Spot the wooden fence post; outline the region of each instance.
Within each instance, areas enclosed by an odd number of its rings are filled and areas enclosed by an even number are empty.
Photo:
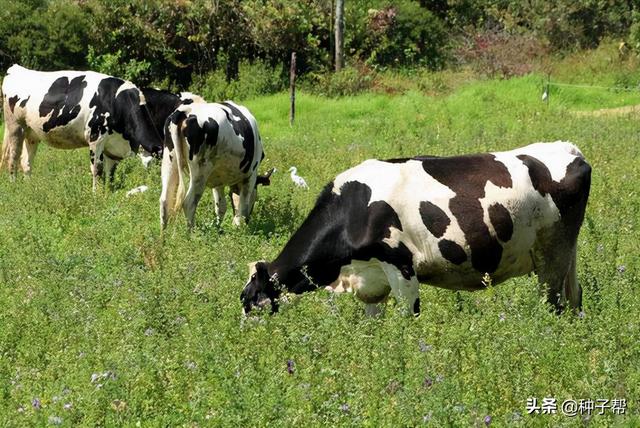
[[[344,55],[343,50],[344,44],[343,40],[344,36],[344,0],[337,0],[336,3],[335,26],[335,71],[339,71],[343,68],[344,64]]]
[[[293,125],[295,118],[295,90],[296,68],[296,53],[292,52],[291,56],[290,75],[290,113],[289,120],[290,126],[294,126]]]

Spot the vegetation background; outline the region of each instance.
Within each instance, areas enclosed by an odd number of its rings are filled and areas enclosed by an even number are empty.
[[[243,100],[259,120],[267,154],[263,168],[278,167],[271,186],[261,190],[250,225],[244,229],[233,228],[229,217],[216,227],[210,193],[201,202],[195,231],[188,235],[181,216],[160,236],[158,215],[159,165],[145,170],[135,158],[120,164],[113,188],[92,193],[86,151],[39,150],[32,178],[11,183],[3,171],[0,183],[0,426],[528,426],[640,426],[640,271],[640,176],[638,119],[640,64],[635,51],[640,34],[633,2],[388,1],[346,1],[348,67],[341,73],[331,73],[331,3],[318,1],[21,1],[0,0],[0,59],[4,68],[15,62],[37,69],[90,68],[133,79],[138,84],[193,90],[212,100],[228,97]],[[423,312],[418,319],[405,318],[392,302],[381,319],[367,319],[354,297],[320,292],[290,299],[277,316],[241,317],[239,297],[251,260],[273,259],[312,206],[320,189],[337,173],[365,159],[431,154],[444,155],[508,149],[534,142],[560,139],[576,142],[594,168],[591,197],[579,241],[578,277],[584,289],[584,314],[553,315],[545,303],[534,276],[518,278],[478,293],[457,293],[425,286],[420,289]],[[626,399],[626,413],[584,411],[575,416],[527,414],[527,398],[566,400]],[[289,53],[298,51],[302,88],[298,96],[298,118],[293,128],[288,125],[289,101],[285,89]],[[309,191],[295,189],[284,171],[295,164],[311,186]],[[126,190],[147,183],[150,191],[127,198]],[[540,99],[551,75],[548,103]],[[584,85],[591,87],[557,86],[553,83]]]

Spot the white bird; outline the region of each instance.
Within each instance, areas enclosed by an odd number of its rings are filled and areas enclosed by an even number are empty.
[[[126,194],[127,197],[129,197],[137,193],[143,193],[147,191],[148,190],[148,186],[144,185],[142,185],[128,191]]]
[[[301,187],[308,190],[308,186],[305,180],[301,177],[297,175],[297,169],[294,165],[289,169],[290,175],[292,180],[296,186]]]

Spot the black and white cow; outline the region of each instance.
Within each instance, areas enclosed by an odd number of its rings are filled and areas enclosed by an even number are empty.
[[[28,175],[37,143],[43,141],[56,148],[67,149],[89,147],[92,153],[93,186],[95,190],[98,176],[102,173],[103,159],[106,171],[112,171],[116,163],[142,147],[149,153],[159,154],[162,149],[162,137],[158,132],[146,107],[144,94],[132,83],[118,78],[90,71],[65,71],[43,72],[30,70],[14,64],[8,70],[3,82],[5,129],[3,145],[3,161],[7,162],[13,180],[24,141],[28,153],[22,167]]]
[[[196,207],[206,187],[212,187],[218,221],[221,222],[226,211],[226,201],[224,195],[224,186],[230,186],[233,193],[237,194],[237,209],[234,215],[233,224],[239,225],[248,219],[255,201],[258,184],[268,184],[270,174],[258,177],[258,168],[264,156],[263,148],[256,120],[246,108],[228,101],[223,103],[197,103],[181,106],[167,119],[165,133],[165,145],[162,164],[162,191],[160,199],[161,227],[165,228],[170,214],[182,207],[190,229],[194,223]],[[186,190],[182,170],[189,175],[189,186]]]
[[[418,283],[424,283],[453,290],[476,290],[485,288],[483,281],[488,273],[493,284],[535,271],[540,281],[548,286],[548,301],[560,311],[565,305],[580,308],[582,292],[576,277],[576,254],[577,238],[583,219],[589,193],[591,168],[577,147],[565,142],[534,144],[510,151],[452,157],[420,157],[382,161],[369,160],[340,174],[323,190],[310,214],[273,262],[258,262],[252,265],[250,277],[240,297],[245,311],[270,303],[272,311],[277,311],[280,292],[302,293],[326,286],[339,290],[350,290],[367,305],[367,312],[374,314],[390,293],[405,300],[415,315],[419,312]]]

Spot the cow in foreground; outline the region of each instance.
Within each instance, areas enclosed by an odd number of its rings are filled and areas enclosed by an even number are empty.
[[[7,162],[11,177],[15,180],[15,174],[24,143],[28,155],[23,160],[23,170],[29,175],[37,143],[43,141],[55,148],[70,149],[89,147],[91,152],[91,167],[94,191],[103,169],[110,173],[117,162],[143,147],[147,152],[159,155],[162,148],[162,139],[155,126],[147,108],[144,94],[132,83],[118,78],[90,71],[65,71],[43,72],[30,70],[14,64],[8,70],[2,86],[5,127],[3,146],[3,163]]]
[[[224,196],[224,186],[230,186],[234,204],[234,212],[233,224],[239,225],[247,221],[255,201],[258,184],[269,184],[269,175],[258,176],[258,168],[264,156],[262,144],[256,120],[246,108],[228,101],[223,103],[181,105],[167,120],[165,132],[165,146],[162,163],[162,191],[160,199],[160,209],[161,227],[165,229],[170,215],[182,207],[186,216],[188,227],[193,228],[196,208],[206,186],[212,187],[217,218],[220,223],[226,211],[226,200]],[[184,182],[183,171],[189,178],[188,189]]]
[[[419,313],[419,282],[454,290],[478,290],[484,288],[487,273],[494,284],[535,271],[540,282],[548,287],[548,300],[558,311],[565,307],[580,308],[582,292],[576,277],[576,253],[577,239],[589,195],[591,168],[577,147],[565,142],[534,144],[510,151],[452,157],[417,157],[409,159],[369,160],[340,174],[323,190],[310,214],[273,262],[257,262],[251,266],[250,278],[241,295],[244,312],[270,304],[272,312],[277,311],[280,292],[302,293],[323,287],[351,291],[367,305],[367,313],[376,314],[390,293],[404,301],[415,315]]]

